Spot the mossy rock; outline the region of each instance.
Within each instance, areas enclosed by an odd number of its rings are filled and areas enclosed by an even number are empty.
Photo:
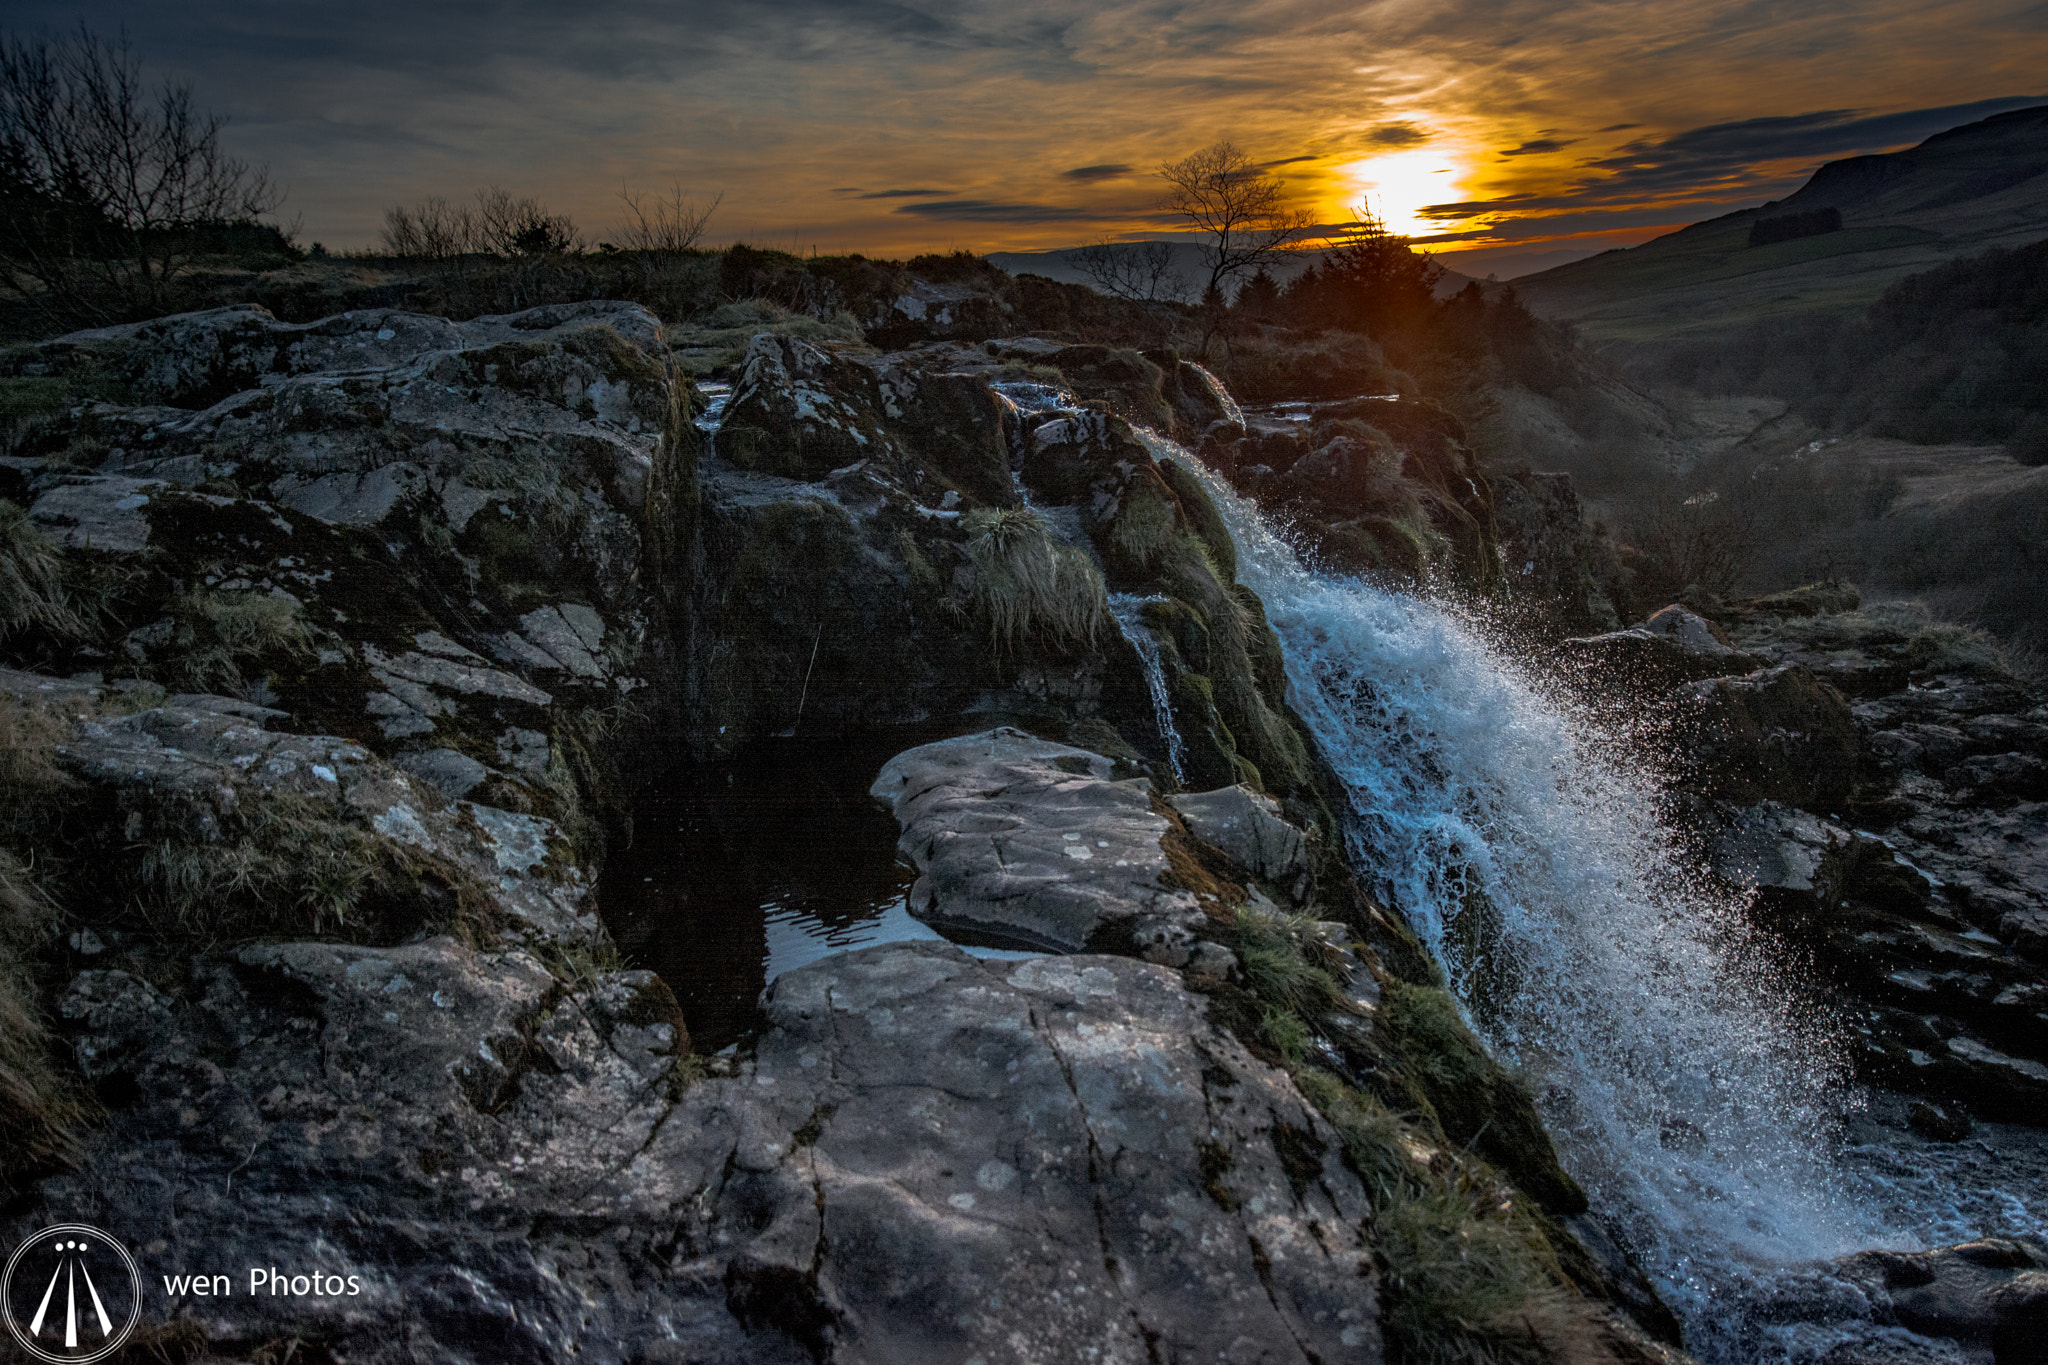
[[[1159,473],[1178,500],[1181,511],[1189,527],[1207,548],[1216,567],[1226,581],[1234,579],[1237,572],[1236,546],[1220,513],[1197,477],[1178,463],[1168,461],[1158,464]]]
[[[891,428],[914,462],[958,490],[974,505],[1005,508],[1017,501],[1009,466],[1009,409],[984,379],[965,374],[927,374],[915,377],[914,391],[900,404],[901,418],[885,411]]]
[[[1446,992],[1403,982],[1388,982],[1384,988],[1377,1024],[1390,1047],[1402,1057],[1408,1078],[1427,1099],[1448,1139],[1475,1151],[1501,1169],[1551,1213],[1570,1216],[1587,1210],[1586,1194],[1559,1164],[1554,1146],[1528,1092],[1491,1057],[1460,1016],[1455,1002]]]
[[[1082,345],[1063,348],[1046,359],[1064,374],[1076,392],[1088,398],[1106,402],[1110,408],[1129,421],[1167,431],[1173,429],[1174,409],[1165,396],[1165,375],[1161,368],[1138,351],[1097,345]]]

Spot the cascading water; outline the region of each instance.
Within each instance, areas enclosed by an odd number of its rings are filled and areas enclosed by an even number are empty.
[[[1466,624],[1428,601],[1308,570],[1247,502],[1181,448],[1148,433],[1148,444],[1201,479],[1238,544],[1239,578],[1259,594],[1285,652],[1291,701],[1346,788],[1348,851],[1356,868],[1408,916],[1438,957],[1477,1028],[1532,1077],[1567,1164],[1589,1189],[1597,1213],[1636,1250],[1686,1324],[1692,1347],[1705,1358],[1736,1358],[1742,1303],[1764,1293],[1778,1267],[1899,1242],[1846,1186],[1828,1154],[1848,1094],[1837,1054],[1760,969],[1742,926],[1741,906],[1694,877],[1656,811],[1656,783],[1592,741],[1592,732]]]
[[[1177,784],[1185,781],[1185,743],[1175,723],[1158,643],[1142,614],[1147,603],[1164,599],[1141,597],[1126,593],[1111,593],[1108,598],[1111,614],[1124,638],[1132,645],[1142,664],[1157,726],[1166,747],[1170,768]]]

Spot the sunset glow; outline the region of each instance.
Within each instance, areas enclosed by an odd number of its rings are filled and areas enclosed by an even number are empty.
[[[122,32],[229,115],[232,152],[274,168],[309,239],[359,247],[376,241],[387,206],[497,184],[563,209],[594,242],[618,224],[620,186],[722,197],[712,236],[805,253],[1034,250],[1169,235],[1183,226],[1160,209],[1158,168],[1225,137],[1277,173],[1320,224],[1343,223],[1361,203],[1433,251],[1596,251],[1791,192],[1823,160],[1908,146],[1938,131],[2041,98],[2048,33],[2011,0],[1858,0],[1791,13],[1760,31],[1745,0],[1653,1],[1626,25],[1609,8],[1538,0],[1500,22],[1485,8],[1175,0],[1172,5],[818,0],[739,5],[598,0],[573,10],[526,0],[496,8],[488,45],[454,14],[378,0],[347,8],[239,6],[204,0],[196,12],[133,0],[17,0],[13,23],[59,30],[81,19]]]
[[[1381,219],[1389,231],[1406,236],[1424,236],[1439,230],[1439,224],[1420,215],[1423,208],[1464,198],[1463,173],[1456,159],[1444,149],[1424,148],[1374,157],[1341,167],[1347,211],[1354,207],[1368,208]]]

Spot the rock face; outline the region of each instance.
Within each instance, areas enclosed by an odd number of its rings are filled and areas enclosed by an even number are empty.
[[[1733,884],[1755,888],[1752,918],[1813,966],[1810,979],[1850,1024],[1860,1076],[1872,1083],[1939,1101],[1922,1126],[1933,1134],[1966,1135],[1970,1118],[2037,1123],[2048,1101],[2048,809],[2034,773],[2048,758],[2048,708],[2040,691],[2005,672],[1982,642],[1902,608],[1862,608],[1852,586],[1831,582],[1732,606],[1724,629],[1673,607],[1628,632],[1567,643],[1584,672],[1662,700],[1681,751],[1680,784],[1715,869]],[[1736,676],[1681,679],[1716,662],[1763,666]]]
[[[1380,1360],[1365,1196],[1324,1124],[1283,1079],[1209,1024],[1169,971],[1124,959],[1081,957],[984,964],[947,945],[887,945],[783,976],[767,1004],[772,1028],[741,1075],[681,1087],[672,1000],[641,972],[567,989],[531,956],[475,952],[443,938],[381,951],[311,944],[250,948],[210,971],[199,999],[181,1002],[118,970],[81,973],[63,1002],[89,1073],[133,1085],[142,1098],[112,1122],[109,1161],[45,1185],[44,1212],[92,1211],[154,1265],[269,1266],[355,1279],[360,1295],[185,1301],[177,1309],[224,1348],[290,1333],[358,1361],[900,1361],[1073,1359]]]

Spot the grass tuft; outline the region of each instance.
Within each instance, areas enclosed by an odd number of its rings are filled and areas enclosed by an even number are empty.
[[[296,600],[260,591],[195,591],[181,594],[170,603],[170,614],[177,624],[178,655],[173,666],[176,680],[191,691],[243,696],[249,687],[243,666],[260,660],[307,656],[311,651],[311,635]]]
[[[1033,637],[1055,648],[1093,644],[1107,620],[1106,590],[1099,573],[1085,554],[1053,543],[1046,519],[1033,509],[978,509],[964,518],[968,553],[977,573],[976,599],[995,641],[1009,649]]]
[[[79,1123],[90,1113],[90,1101],[68,1067],[60,1065],[48,1022],[40,1006],[30,958],[59,931],[59,912],[12,855],[0,850],[0,1190],[7,1189],[71,1150]]]
[[[1291,915],[1247,908],[1237,914],[1239,952],[1245,973],[1254,993],[1274,1006],[1294,1014],[1314,1017],[1345,1005],[1345,995],[1331,972],[1321,963],[1321,939],[1313,921],[1304,915]]]
[[[70,603],[61,551],[16,503],[0,499],[0,639],[34,626],[73,636],[87,634],[88,624]]]

